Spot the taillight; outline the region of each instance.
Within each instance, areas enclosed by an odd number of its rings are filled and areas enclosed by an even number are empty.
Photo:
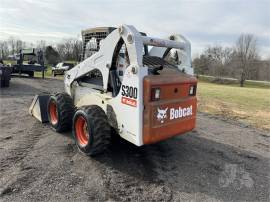
[[[194,96],[196,95],[196,85],[191,85],[189,89],[189,95]]]
[[[160,98],[160,92],[161,92],[160,88],[152,88],[151,91],[151,100],[154,101],[161,99]]]

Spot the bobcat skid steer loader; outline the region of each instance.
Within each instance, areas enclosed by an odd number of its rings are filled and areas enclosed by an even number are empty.
[[[195,127],[197,102],[196,97],[197,80],[193,76],[193,70],[191,66],[191,51],[190,44],[183,36],[173,35],[166,39],[160,39],[147,36],[129,25],[123,25],[118,28],[96,28],[82,31],[84,60],[73,68],[65,73],[64,83],[65,87],[65,93],[58,93],[49,97],[48,104],[48,118],[51,125],[58,133],[72,128],[75,140],[79,150],[88,155],[92,156],[104,151],[110,143],[111,131],[115,130],[124,139],[138,146],[154,143],[190,131]]]

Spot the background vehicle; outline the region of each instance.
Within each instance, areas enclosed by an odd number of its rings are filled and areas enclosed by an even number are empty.
[[[31,77],[35,76],[34,75],[34,72],[42,72],[42,76],[44,79],[44,71],[46,70],[46,66],[44,64],[44,59],[43,52],[40,50],[32,48],[33,49],[21,49],[19,53],[15,55],[15,58],[17,62],[17,64],[13,65],[12,70],[13,68],[12,73],[27,74]]]
[[[197,80],[193,75],[193,69],[191,65],[191,57],[190,44],[182,35],[172,35],[167,39],[160,39],[146,36],[136,30],[133,26],[123,25],[116,29],[107,28],[108,32],[97,32],[97,28],[83,31],[83,37],[84,49],[90,48],[91,54],[83,61],[65,73],[65,93],[58,93],[50,96],[48,103],[48,116],[50,124],[58,133],[72,128],[76,143],[80,151],[88,155],[93,155],[103,152],[110,143],[111,131],[116,131],[121,137],[138,146],[154,143],[190,131],[195,127],[197,102],[196,95]],[[148,50],[149,46],[153,48]]]
[[[59,63],[54,67],[52,67],[52,75],[54,76],[59,75],[63,75],[65,71],[67,71],[74,67],[74,65],[75,64],[71,63],[61,62],[63,63]]]

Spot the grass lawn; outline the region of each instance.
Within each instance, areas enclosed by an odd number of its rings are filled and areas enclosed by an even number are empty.
[[[62,75],[58,75],[55,77],[52,76],[52,67],[48,65],[46,65],[47,67],[47,71],[45,71],[45,78],[51,78],[62,79],[65,77]],[[42,75],[42,72],[35,72],[34,75],[34,77],[40,77],[41,79]]]
[[[247,83],[246,87],[240,87],[236,84],[223,85],[225,84],[216,84],[200,80],[198,86],[198,91],[197,89],[199,111],[205,112],[218,115],[222,115],[229,118],[247,122],[255,127],[263,129],[270,130],[270,88],[264,85],[251,82]]]
[[[52,76],[51,66],[47,65],[45,66],[47,66],[47,70],[45,72],[45,78],[51,78]],[[34,75],[36,77],[42,77],[42,72],[35,72]]]

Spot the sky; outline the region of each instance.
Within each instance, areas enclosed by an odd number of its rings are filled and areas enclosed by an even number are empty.
[[[174,33],[178,33],[183,35],[191,41],[193,57],[198,55],[206,48],[211,45],[233,46],[240,34],[245,33],[254,34],[257,38],[259,53],[264,58],[270,58],[270,0],[151,0],[65,0],[0,0],[0,40],[4,40],[12,36],[28,42],[35,42],[41,40],[45,40],[51,42],[58,42],[66,38],[74,37],[79,38],[82,29],[100,26],[119,26],[122,24],[127,24],[135,26],[139,31],[146,32],[149,36],[165,38]]]

